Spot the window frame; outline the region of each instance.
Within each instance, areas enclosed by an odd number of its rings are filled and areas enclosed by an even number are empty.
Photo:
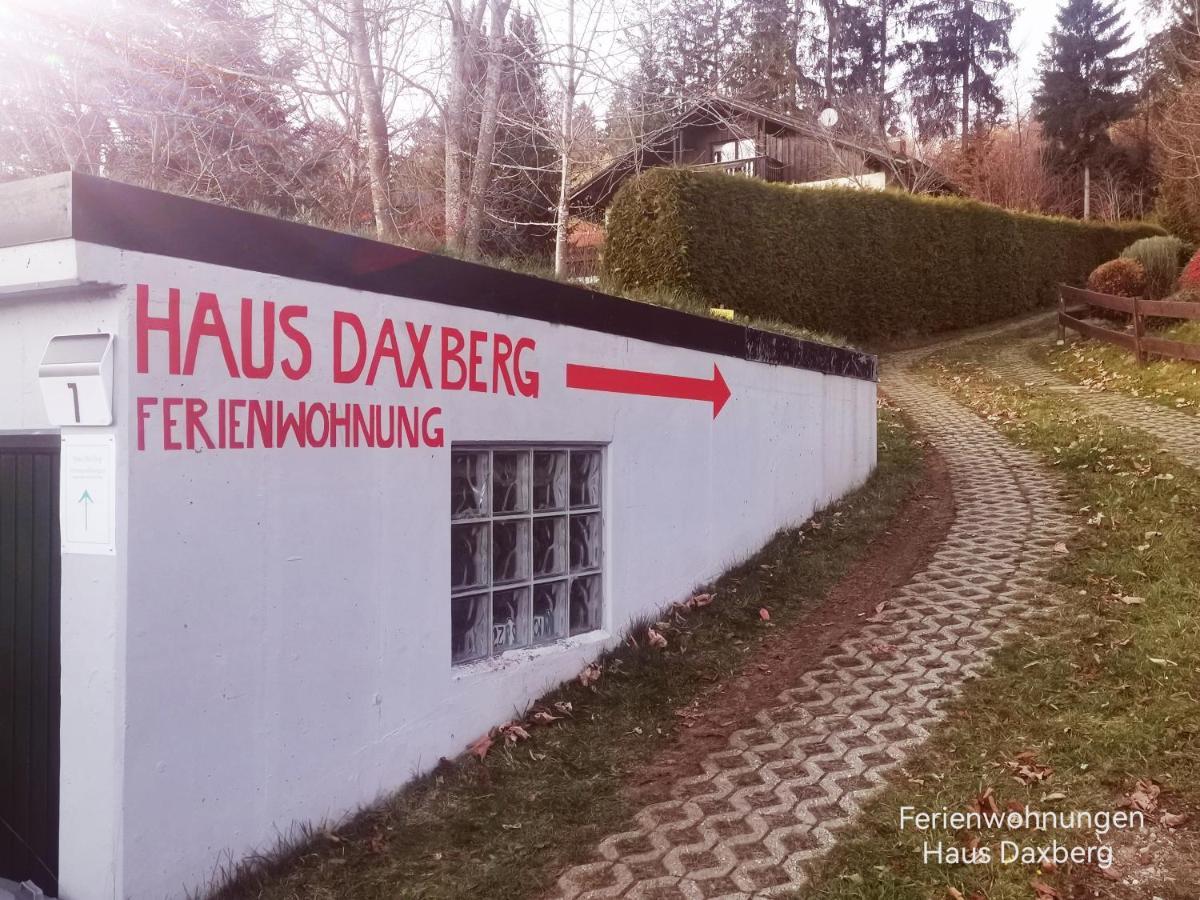
[[[747,137],[743,138],[734,137],[710,142],[710,163],[715,164],[730,163],[758,157],[756,139]],[[734,156],[729,159],[717,159],[718,148],[732,145]],[[741,155],[742,145],[748,145],[750,150],[749,155]]]
[[[563,645],[575,639],[604,632],[608,610],[607,595],[607,519],[608,463],[607,444],[598,442],[512,442],[458,441],[451,443],[450,501],[451,551],[451,582],[447,595],[452,608],[450,662],[455,670],[488,663],[511,653],[529,652]],[[454,588],[453,561],[455,527],[462,525],[485,525],[488,545],[485,557],[486,582]],[[455,458],[460,454],[487,453],[486,511],[455,515]],[[454,655],[453,605],[455,601],[483,596],[485,604],[487,652],[456,659]],[[495,523],[527,522],[527,572],[523,577],[497,582],[495,567]],[[495,455],[518,452],[527,454],[524,510],[509,512],[495,512]],[[530,618],[528,643],[498,650],[495,637],[495,596],[502,592],[525,590],[523,605]],[[539,453],[563,453],[565,458],[562,505],[551,509],[535,510],[535,457]],[[535,550],[537,520],[562,519],[564,532],[562,568],[555,574],[537,575]],[[533,636],[537,587],[549,584],[561,584],[562,633],[544,639]],[[577,506],[571,505],[572,452],[596,454],[598,458],[596,503]],[[598,520],[597,560],[592,565],[573,570],[571,560],[572,518],[594,515]],[[599,606],[593,627],[572,632],[571,623],[572,588],[576,580],[586,578],[598,580]]]

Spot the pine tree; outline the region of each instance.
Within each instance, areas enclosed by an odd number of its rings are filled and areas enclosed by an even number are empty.
[[[710,93],[718,89],[722,81],[724,34],[726,19],[723,3],[718,0],[671,0],[666,11],[666,27],[661,46],[663,72],[665,87],[679,97],[690,97]]]
[[[834,68],[834,83],[837,96],[844,98],[860,98],[864,101],[855,112],[871,114],[873,121],[864,121],[859,125],[883,132],[894,123],[899,111],[891,76],[904,56],[904,48],[900,38],[900,29],[913,0],[858,0],[853,3],[848,3],[841,31],[840,45]]]
[[[512,256],[545,255],[554,242],[549,213],[557,187],[556,153],[550,138],[553,126],[540,60],[541,44],[534,18],[514,10],[509,23],[509,52],[502,75],[500,123],[496,137],[495,172],[487,204],[491,220],[484,238],[484,249],[489,255]]]
[[[1135,53],[1119,53],[1129,42],[1129,33],[1116,0],[1067,0],[1058,12],[1057,22],[1041,61],[1041,86],[1035,97],[1036,116],[1047,138],[1051,140],[1066,162],[1082,166],[1085,180],[1084,217],[1090,213],[1089,181],[1090,168],[1102,150],[1109,145],[1108,128],[1132,110],[1134,99],[1126,86],[1132,72]]]
[[[790,0],[738,0],[730,7],[726,30],[726,45],[728,56],[722,87],[733,95],[761,103],[780,110],[795,110],[797,100],[796,13]]]
[[[1008,42],[1014,15],[1011,3],[1006,0],[918,0],[909,11],[908,25],[919,36],[907,43],[905,49],[909,62],[904,84],[912,97],[913,111],[922,137],[945,137],[959,131],[965,148],[973,124],[977,129],[998,120],[1004,107],[998,80],[999,73],[1016,58]]]

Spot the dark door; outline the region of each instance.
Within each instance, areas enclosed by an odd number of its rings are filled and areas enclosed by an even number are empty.
[[[18,881],[31,880],[50,896],[57,895],[59,784],[60,639],[59,450],[58,436],[26,435],[0,435],[0,877]]]

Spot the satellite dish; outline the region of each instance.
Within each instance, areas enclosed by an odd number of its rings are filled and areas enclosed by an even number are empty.
[[[837,124],[839,120],[839,113],[831,106],[823,109],[819,116],[819,123],[826,128],[831,128]]]

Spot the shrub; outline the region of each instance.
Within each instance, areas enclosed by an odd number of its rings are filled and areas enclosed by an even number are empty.
[[[605,259],[606,276],[617,288],[664,289],[753,316],[863,340],[973,326],[1055,303],[1059,282],[1080,284],[1098,263],[1114,257],[1133,240],[1163,232],[1145,225],[1116,225],[1016,214],[969,200],[843,189],[814,190],[688,170],[660,168],[625,184],[610,207]]]
[[[1180,274],[1177,282],[1177,286],[1180,291],[1193,291],[1200,290],[1200,250],[1187,262]]]
[[[1124,249],[1120,257],[1138,261],[1143,267],[1146,280],[1146,295],[1152,299],[1162,299],[1172,291],[1182,268],[1192,253],[1193,247],[1179,238],[1172,236],[1157,236],[1140,239]]]
[[[1146,295],[1148,279],[1146,271],[1142,264],[1134,259],[1122,257],[1101,264],[1089,276],[1087,282],[1088,289],[1100,293],[1123,297],[1142,297]]]

